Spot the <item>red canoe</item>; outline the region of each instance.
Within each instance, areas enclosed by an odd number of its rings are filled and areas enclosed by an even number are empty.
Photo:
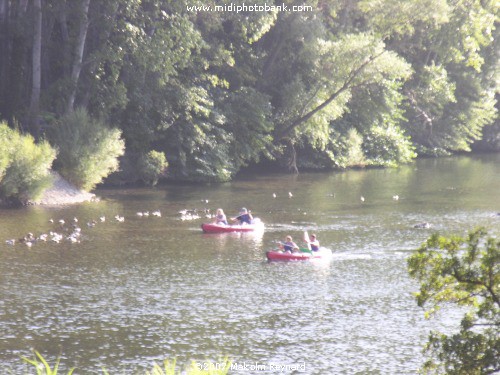
[[[239,232],[251,232],[265,229],[264,228],[264,224],[258,220],[254,224],[232,225],[224,225],[209,223],[205,223],[201,225],[203,232],[208,233],[216,233]]]
[[[272,250],[266,252],[266,256],[269,261],[298,261],[318,259],[330,259],[332,255],[331,250],[324,248],[320,248],[320,250],[316,252],[308,253],[310,252],[297,252],[295,253],[283,252],[279,250]]]

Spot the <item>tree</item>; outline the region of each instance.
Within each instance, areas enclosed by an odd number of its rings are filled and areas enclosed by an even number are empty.
[[[81,72],[85,45],[89,23],[88,14],[89,10],[90,0],[81,0],[80,18],[80,22],[78,36],[75,45],[74,58],[71,71],[71,89],[67,104],[67,113],[73,111],[77,90],[79,77]]]
[[[39,135],[39,126],[38,121],[41,85],[41,71],[42,27],[42,4],[41,0],[34,0],[34,30],[33,37],[32,60],[32,87],[29,111],[28,126],[32,131],[36,139]]]
[[[467,238],[454,236],[447,238],[434,233],[408,260],[409,274],[420,283],[420,290],[415,294],[419,306],[430,306],[425,316],[430,316],[439,309],[442,303],[450,303],[470,309],[462,319],[459,332],[449,335],[432,332],[425,350],[431,357],[424,365],[423,369],[428,373],[437,373],[477,375],[498,373],[500,369],[500,240],[489,236],[483,227],[469,233]]]
[[[192,0],[165,1],[161,0],[0,0],[0,118],[6,118],[12,128],[16,118],[21,120],[21,129],[37,136],[75,108],[85,108],[92,118],[99,118],[121,130],[127,149],[125,157],[131,161],[154,150],[163,153],[169,160],[169,178],[218,181],[231,179],[241,168],[264,157],[275,160],[295,171],[300,167],[346,167],[356,165],[397,165],[414,158],[412,142],[420,145],[418,151],[445,152],[468,151],[470,143],[486,134],[490,145],[498,144],[498,126],[482,131],[496,120],[498,47],[498,33],[495,2],[491,0],[418,0],[340,1],[306,0],[301,4],[312,8],[305,12],[220,12],[190,11]],[[269,5],[267,0],[255,0],[256,5]]]
[[[405,85],[404,92],[407,97],[407,115],[408,121],[405,126],[415,143],[419,145],[421,153],[434,154],[462,151],[470,151],[470,144],[482,137],[482,131],[484,127],[493,123],[497,117],[495,93],[498,89],[494,77],[498,68],[498,43],[495,43],[495,15],[498,9],[494,1],[456,0],[438,8],[440,16],[433,22],[422,24],[412,33],[393,38],[390,47],[411,62],[412,66],[416,73]]]
[[[387,48],[383,40],[369,31],[352,30],[340,31],[329,28],[322,14],[293,14],[278,15],[276,23],[260,42],[258,51],[262,57],[262,73],[257,88],[271,97],[274,125],[273,138],[278,152],[281,148],[287,156],[287,163],[291,170],[297,171],[295,147],[302,144],[320,152],[325,150],[332,135],[330,125],[334,121],[342,118],[347,112],[352,99],[357,91],[370,88],[395,86],[394,82],[402,81],[408,78],[411,72],[409,64]]]

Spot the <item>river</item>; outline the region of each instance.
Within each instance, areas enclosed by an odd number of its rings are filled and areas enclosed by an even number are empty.
[[[398,169],[353,170],[333,173],[304,173],[297,175],[245,175],[230,183],[207,185],[171,185],[150,189],[104,189],[95,191],[102,201],[62,207],[31,207],[15,210],[0,210],[0,372],[26,373],[27,369],[19,356],[29,356],[33,347],[52,363],[61,356],[61,370],[76,366],[75,374],[100,373],[104,367],[112,374],[135,374],[164,359],[176,359],[179,365],[210,360],[215,363],[226,356],[235,364],[232,374],[278,373],[277,365],[297,366],[297,374],[415,374],[424,359],[421,350],[431,329],[454,331],[462,312],[447,307],[432,320],[427,320],[411,295],[418,286],[407,274],[406,259],[434,231],[463,234],[477,226],[486,226],[491,234],[500,235],[500,154],[492,155],[421,160]],[[332,262],[267,263],[264,253],[290,233],[299,243],[305,230],[316,233],[322,245],[334,251]],[[224,208],[229,217],[245,206],[266,223],[266,231],[259,234],[202,234],[199,225],[206,220],[204,209]],[[23,244],[9,245],[4,241],[31,233],[63,232],[59,219],[65,219],[67,229],[75,216],[81,229],[81,242],[37,242],[30,248]],[[181,209],[201,212],[201,219],[182,220]],[[162,216],[140,217],[135,213],[159,210]],[[426,221],[433,226],[429,229],[416,229],[412,226]],[[116,221],[115,215],[123,216],[124,222]]]

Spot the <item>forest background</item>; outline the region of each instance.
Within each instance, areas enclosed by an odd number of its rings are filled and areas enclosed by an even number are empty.
[[[104,179],[107,184],[144,183],[154,185],[161,177],[185,181],[228,181],[247,166],[276,167],[283,171],[324,170],[371,166],[398,166],[420,156],[437,156],[460,152],[500,150],[500,125],[498,121],[499,73],[498,17],[499,3],[493,0],[356,0],[253,1],[251,5],[277,5],[272,11],[215,11],[215,5],[228,10],[228,4],[220,1],[118,0],[0,0],[0,122],[0,196],[17,198],[36,195],[49,183],[44,172],[52,167],[76,185],[89,191]],[[233,6],[250,3],[234,0]]]

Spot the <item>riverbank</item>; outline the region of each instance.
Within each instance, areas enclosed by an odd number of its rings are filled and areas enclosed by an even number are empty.
[[[30,204],[39,205],[60,205],[73,204],[100,200],[95,194],[80,190],[60,176],[57,172],[51,172],[54,180],[53,186],[45,191],[41,198],[30,202]]]

